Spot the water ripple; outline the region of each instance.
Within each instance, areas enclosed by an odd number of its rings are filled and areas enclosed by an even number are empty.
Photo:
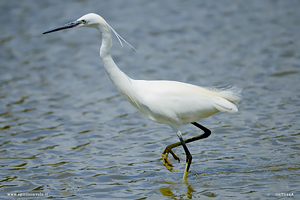
[[[152,1],[114,1],[100,2],[92,0],[68,3],[7,1],[1,1],[0,6],[3,29],[0,38],[1,47],[0,92],[0,197],[30,193],[43,195],[48,198],[143,199],[271,199],[281,194],[299,196],[299,122],[300,110],[299,79],[299,56],[299,1],[263,1],[255,0],[250,2],[228,1],[171,1],[156,2]],[[178,172],[171,173],[162,165],[161,154],[166,146],[178,141],[176,134],[167,126],[155,123],[145,118],[118,93],[107,76],[98,56],[100,38],[97,32],[79,29],[43,36],[42,32],[50,28],[75,19],[88,12],[98,12],[123,36],[139,50],[139,54],[113,45],[112,54],[117,64],[132,78],[177,80],[204,86],[221,86],[236,85],[243,88],[243,99],[239,106],[240,112],[234,115],[217,114],[207,119],[202,119],[201,123],[211,129],[213,133],[208,139],[187,145],[193,156],[193,161],[187,182],[181,180],[185,157],[182,147],[174,150],[182,162],[169,158]],[[201,133],[195,127],[187,125],[183,127],[183,138],[193,137]],[[61,12],[61,7],[69,7],[65,12]]]

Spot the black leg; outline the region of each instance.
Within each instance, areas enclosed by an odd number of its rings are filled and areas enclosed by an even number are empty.
[[[191,138],[184,140],[181,138],[182,141],[175,143],[167,146],[164,151],[162,155],[163,161],[163,163],[168,170],[172,171],[173,169],[172,170],[173,165],[167,160],[168,153],[171,153],[176,161],[177,159],[179,163],[180,161],[180,160],[171,149],[179,146],[183,144],[182,142],[183,140],[184,144],[185,144],[202,139],[209,137],[211,135],[211,131],[205,127],[196,122],[194,122],[190,124],[192,124],[200,129],[204,131],[204,134]],[[187,162],[188,164],[188,159],[191,161],[192,159],[192,157],[190,153],[189,153],[190,157],[188,158],[188,156],[187,152],[189,152],[186,146],[187,145],[183,145],[183,147],[186,153],[187,157]],[[188,169],[190,165],[189,163],[188,167]]]
[[[184,139],[183,141],[182,137],[179,137],[179,139],[181,143],[181,144],[183,147],[186,154],[186,164],[187,162],[186,172],[188,172],[192,161],[192,156],[189,151],[186,145]]]
[[[211,131],[205,127],[196,122],[192,122],[194,123],[190,123],[192,124],[200,129],[204,131],[204,134],[188,139],[186,140],[189,140],[184,142],[187,143],[202,139],[207,138],[211,135]]]

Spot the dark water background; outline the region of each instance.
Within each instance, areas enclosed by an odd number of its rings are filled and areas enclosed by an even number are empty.
[[[255,0],[251,1],[195,1],[150,1],[146,0],[136,1],[102,1],[90,0],[40,1],[26,0],[22,1],[2,0],[0,4],[0,22],[1,26],[0,43],[0,189],[1,199],[13,194],[41,193],[45,198],[104,199],[272,199],[285,199],[292,194],[296,200],[300,195],[299,139],[300,95],[300,0],[280,1]],[[243,89],[243,99],[239,105],[240,111],[236,114],[220,113],[199,122],[211,129],[213,133],[208,139],[188,145],[194,159],[187,182],[181,181],[182,173],[167,171],[162,164],[161,153],[167,145],[178,141],[176,134],[167,126],[153,122],[145,118],[118,93],[106,74],[98,55],[101,42],[97,31],[90,29],[73,29],[46,35],[42,32],[74,20],[89,12],[98,13],[129,42],[139,50],[138,54],[127,46],[123,48],[113,39],[112,56],[120,68],[132,78],[141,79],[164,79],[181,81],[203,86],[222,86],[235,85]],[[184,138],[199,135],[199,130],[189,124],[183,127]],[[183,161],[185,156],[181,147],[174,150]],[[178,164],[171,158],[177,170],[184,170],[184,162]]]

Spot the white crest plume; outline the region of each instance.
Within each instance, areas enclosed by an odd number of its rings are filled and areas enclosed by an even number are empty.
[[[117,38],[123,48],[123,44],[122,41],[123,41],[133,49],[137,52],[139,52],[130,44],[119,34],[106,22],[106,23],[108,26],[113,32]]]

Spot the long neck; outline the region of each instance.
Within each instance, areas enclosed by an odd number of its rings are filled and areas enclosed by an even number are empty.
[[[110,31],[108,27],[103,28],[105,29],[99,29],[99,30],[102,35],[102,44],[100,48],[100,56],[102,60],[105,69],[109,77],[120,93],[128,99],[130,94],[131,88],[131,79],[124,73],[120,70],[113,60],[110,54],[110,50],[112,43]]]

